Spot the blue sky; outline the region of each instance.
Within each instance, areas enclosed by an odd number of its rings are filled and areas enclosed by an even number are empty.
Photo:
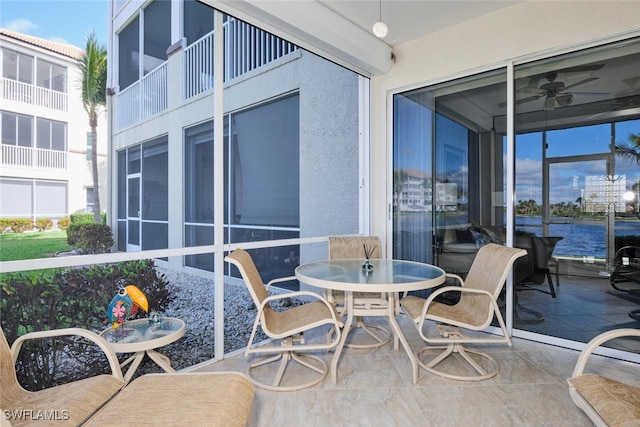
[[[108,17],[108,0],[0,0],[0,27],[14,31],[50,40],[74,45],[80,48],[84,48],[86,36],[94,29],[98,40],[102,44],[107,45]]]

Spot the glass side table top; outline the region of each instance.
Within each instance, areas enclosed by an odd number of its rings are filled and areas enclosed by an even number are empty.
[[[181,319],[166,317],[159,322],[151,322],[146,318],[127,321],[116,329],[110,327],[102,331],[100,334],[111,346],[117,352],[134,352],[157,348],[166,345],[175,341],[182,337],[185,331],[185,323]]]

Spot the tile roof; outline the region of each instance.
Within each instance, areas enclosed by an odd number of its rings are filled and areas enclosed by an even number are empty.
[[[0,36],[4,36],[30,44],[68,57],[74,59],[78,60],[84,55],[84,50],[72,45],[56,42],[20,33],[14,32],[0,27]]]

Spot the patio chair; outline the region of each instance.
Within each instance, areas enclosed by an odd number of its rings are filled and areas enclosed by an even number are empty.
[[[464,346],[469,343],[502,343],[512,346],[497,303],[497,299],[515,260],[527,254],[524,249],[512,248],[490,243],[480,248],[468,273],[465,280],[453,273],[446,276],[457,280],[461,286],[447,286],[436,289],[426,299],[416,296],[410,295],[402,299],[400,304],[405,313],[410,316],[423,340],[429,344],[418,352],[418,362],[425,370],[443,377],[458,380],[469,380],[476,381],[491,378],[499,372],[499,365],[490,355]],[[502,336],[487,337],[476,334],[467,337],[459,328],[480,332],[484,330],[490,325],[495,317],[502,331]],[[456,354],[462,357],[456,358],[465,365],[470,373],[460,373],[460,369],[453,371],[437,368],[438,365]],[[433,300],[444,293],[459,293],[459,299],[456,304],[450,305]],[[440,336],[426,336],[424,324],[427,320],[435,322]],[[426,363],[421,360],[422,354],[435,349],[439,354]],[[476,361],[470,354],[478,356]],[[485,366],[480,365],[483,359]]]
[[[610,284],[616,291],[624,292],[640,303],[640,246],[624,246],[617,250],[614,257],[612,269],[610,273]],[[640,309],[630,310],[629,315],[632,319],[640,321]]]
[[[550,264],[554,249],[557,244],[564,237],[541,237],[533,236],[529,239],[522,236],[517,236],[516,246],[524,248],[530,252],[529,256],[533,257],[533,262],[522,264],[516,263],[514,268],[515,274],[514,295],[515,297],[514,312],[516,319],[522,322],[536,323],[545,320],[544,314],[539,311],[523,306],[519,300],[519,293],[526,290],[532,290],[548,294],[553,298],[557,297],[550,270]],[[546,280],[549,288],[548,292],[540,287]],[[556,275],[556,283],[559,287],[559,279]],[[522,316],[521,313],[526,313],[526,316]],[[525,264],[530,264],[526,268]]]
[[[576,405],[581,408],[596,426],[635,426],[640,425],[640,388],[605,376],[593,373],[585,373],[589,359],[593,352],[604,343],[615,338],[624,337],[633,337],[640,338],[640,330],[628,328],[608,331],[597,336],[591,340],[581,352],[573,372],[572,377],[568,379],[570,396]]]
[[[40,425],[73,426],[85,425],[100,426],[145,424],[150,425],[199,425],[233,427],[252,425],[255,386],[240,372],[220,372],[161,374],[146,374],[126,385],[116,355],[104,339],[91,331],[79,328],[69,328],[28,333],[18,338],[10,349],[3,332],[0,342],[0,426]],[[92,341],[104,351],[112,371],[112,375],[101,375],[33,392],[26,391],[18,383],[14,365],[23,343],[27,340],[48,338],[60,336],[80,336]]]
[[[0,409],[17,415],[10,420],[12,425],[17,426],[27,424],[32,421],[28,416],[35,416],[40,413],[50,413],[55,410],[64,411],[55,416],[60,419],[55,424],[62,426],[76,426],[92,415],[124,387],[125,383],[117,357],[103,338],[88,330],[77,328],[69,328],[28,333],[19,337],[10,348],[3,331],[0,343]],[[112,371],[111,375],[104,374],[33,392],[25,390],[18,382],[14,366],[23,343],[27,340],[55,338],[62,336],[81,336],[95,343],[104,351]],[[5,411],[0,416],[5,417]],[[25,414],[20,421],[21,414]]]
[[[333,236],[329,238],[329,259],[365,259],[365,245],[372,250],[370,257],[372,259],[377,259],[381,258],[381,243],[379,238],[374,236]],[[344,345],[353,348],[371,348],[378,347],[387,343],[391,337],[391,333],[382,326],[365,323],[362,316],[355,316],[356,323],[355,327],[361,329],[373,338],[375,342],[367,343],[360,343],[349,342]],[[388,307],[388,297],[383,293],[364,293],[360,292],[353,295],[354,309],[363,308],[369,309],[374,308],[384,308]],[[326,290],[325,295],[329,301],[335,304],[340,316],[344,316],[345,308],[344,303],[345,297],[343,292]]]
[[[224,259],[237,267],[247,286],[258,311],[244,356],[255,353],[270,355],[251,364],[248,370],[248,375],[256,386],[269,390],[278,391],[289,391],[303,389],[317,384],[323,380],[328,372],[327,363],[318,356],[300,353],[331,349],[337,345],[340,339],[342,323],[339,319],[334,306],[320,295],[309,291],[300,291],[268,296],[268,287],[274,283],[295,280],[294,276],[276,279],[264,284],[249,253],[241,249],[236,249]],[[296,382],[290,385],[280,385],[290,362],[295,362],[303,367],[316,372],[315,378],[304,383]],[[304,332],[327,325],[334,332],[326,342],[315,344],[305,343]],[[270,306],[272,302],[296,297],[311,298],[310,302],[281,311],[277,311]],[[280,361],[273,380],[269,383],[258,379],[254,373],[255,368]],[[259,325],[269,338],[280,341],[280,346],[253,344]],[[301,379],[305,375],[296,375]]]

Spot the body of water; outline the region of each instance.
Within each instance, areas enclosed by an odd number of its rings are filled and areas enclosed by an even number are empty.
[[[563,237],[554,250],[554,255],[568,256],[605,258],[606,252],[606,226],[604,221],[595,221],[561,224],[551,224],[549,228],[549,235]],[[427,244],[431,231],[431,214],[424,215],[408,215],[400,217],[396,225],[401,231],[413,236],[412,242],[409,246],[414,245],[417,238],[420,242],[420,251],[431,251]],[[538,236],[542,236],[541,217],[516,216],[516,229],[534,233]],[[615,221],[615,236],[630,235],[640,236],[640,221]],[[454,216],[448,216],[445,221],[449,227],[459,222],[461,227],[466,224],[467,218],[463,216],[458,218]],[[553,220],[569,222],[567,218],[553,218]]]
[[[599,258],[604,258],[606,254],[606,226],[602,220],[602,223],[589,224],[579,223],[557,224],[549,224],[549,236],[562,236],[563,238],[557,245],[554,251],[554,255],[573,256],[591,256]],[[640,235],[640,221],[615,221],[615,236],[630,235]],[[534,224],[541,225],[541,217],[535,217],[517,216],[516,224]],[[541,227],[528,227],[520,225],[515,229],[530,232],[540,235],[542,231]],[[566,220],[566,218],[553,218],[559,221]]]

